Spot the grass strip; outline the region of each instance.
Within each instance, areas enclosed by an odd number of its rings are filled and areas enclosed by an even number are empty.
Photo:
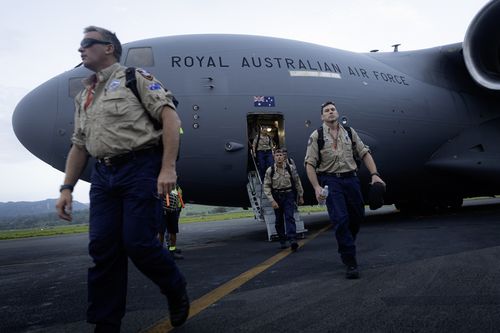
[[[48,236],[53,236],[69,234],[86,233],[88,232],[88,224],[73,224],[67,223],[61,220],[61,225],[26,229],[20,229],[0,231],[0,240]],[[254,218],[253,210],[245,210],[243,211],[233,212],[218,214],[212,214],[193,216],[181,216],[180,221],[181,224],[188,223],[193,223],[219,221],[234,219]],[[301,213],[319,212],[325,210],[325,207],[310,206],[306,206],[299,209]]]

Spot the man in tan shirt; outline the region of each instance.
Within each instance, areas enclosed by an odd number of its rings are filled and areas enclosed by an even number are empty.
[[[267,130],[269,129],[261,125],[259,133],[255,137],[252,144],[252,150],[254,158],[256,158],[257,162],[259,175],[261,180],[263,181],[267,168],[271,166],[274,162],[272,149],[274,148],[274,144],[273,139]]]
[[[350,137],[348,130],[339,124],[339,114],[334,103],[328,100],[321,107],[321,117],[323,124],[320,130],[315,130],[309,138],[305,160],[307,175],[314,189],[318,202],[326,200],[326,204],[330,220],[333,225],[342,262],[347,266],[346,277],[350,279],[359,278],[358,265],[356,257],[356,251],[355,240],[364,216],[364,203],[360,188],[359,180],[356,173],[357,167],[354,155],[358,156],[365,164],[371,175],[371,182],[383,182],[378,172],[368,146],[363,143],[354,129],[350,128],[352,139]],[[321,194],[322,188],[328,184],[328,194],[326,198]],[[318,143],[323,137],[323,146],[320,150]]]
[[[156,284],[167,298],[172,326],[179,326],[186,321],[189,311],[189,302],[186,290],[186,282],[168,251],[162,247],[156,238],[162,213],[161,199],[174,188],[177,179],[175,166],[179,140],[180,121],[176,112],[172,96],[152,75],[141,69],[136,70],[137,87],[142,103],[126,85],[126,68],[118,64],[122,51],[121,45],[115,34],[103,28],[91,26],[84,29],[84,36],[79,49],[83,65],[95,73],[85,80],[85,88],[75,99],[75,125],[71,148],[67,158],[64,182],[60,189],[60,197],[56,205],[58,216],[71,222],[72,191],[91,156],[97,160],[92,169],[90,196],[89,253],[95,265],[88,270],[88,302],[87,321],[96,325],[95,332],[119,332],[126,305],[128,258],[149,278]]]
[[[292,251],[298,250],[298,244],[296,238],[296,228],[294,216],[295,206],[298,197],[298,205],[303,204],[303,188],[298,173],[294,167],[286,163],[282,149],[276,149],[274,153],[275,164],[266,170],[264,181],[264,192],[270,201],[275,213],[275,225],[276,231],[279,237],[280,243],[282,249],[286,248],[286,240],[288,239]]]

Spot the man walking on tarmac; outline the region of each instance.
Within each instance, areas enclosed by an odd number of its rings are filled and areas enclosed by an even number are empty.
[[[276,231],[279,237],[280,245],[282,249],[286,248],[286,240],[288,239],[292,251],[296,251],[298,247],[296,232],[296,226],[294,216],[296,201],[298,197],[298,205],[303,204],[303,188],[298,173],[294,167],[285,162],[285,156],[281,149],[277,148],[274,153],[275,164],[270,167],[266,170],[264,181],[264,192],[270,201],[275,213],[275,225]]]
[[[176,181],[176,158],[178,149],[180,121],[176,112],[173,97],[152,75],[141,69],[133,70],[136,80],[135,84],[142,103],[126,84],[128,70],[118,63],[123,48],[115,34],[103,28],[91,26],[84,29],[84,37],[78,49],[84,66],[95,73],[84,81],[85,87],[75,98],[75,126],[72,138],[72,145],[67,158],[64,182],[60,189],[60,197],[56,206],[59,217],[71,221],[72,192],[91,155],[96,161],[92,169],[90,196],[89,253],[95,265],[88,270],[88,301],[87,322],[95,324],[95,332],[119,332],[126,305],[128,258],[137,266],[139,270],[155,283],[167,298],[172,326],[181,326],[188,317],[189,305],[185,280],[167,249],[163,249],[156,237],[162,213],[161,199],[174,188]]]
[[[377,171],[376,165],[372,157],[368,146],[363,143],[354,129],[339,124],[339,113],[334,103],[328,100],[321,107],[321,118],[324,124],[312,133],[308,142],[305,163],[307,175],[314,189],[318,202],[326,200],[329,217],[334,229],[342,262],[347,266],[346,276],[349,280],[359,278],[355,241],[361,222],[364,217],[364,201],[361,193],[359,180],[357,176],[357,167],[355,155],[362,159],[371,175],[371,184],[378,182],[384,184]],[[321,193],[324,185],[328,185],[328,193],[326,197]]]

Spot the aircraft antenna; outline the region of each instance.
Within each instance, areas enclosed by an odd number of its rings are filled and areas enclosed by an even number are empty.
[[[393,52],[398,52],[399,51],[398,48],[401,44],[396,44],[392,45],[393,49],[394,47]]]

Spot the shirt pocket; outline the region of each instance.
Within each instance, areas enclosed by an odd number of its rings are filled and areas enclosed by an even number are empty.
[[[321,150],[322,158],[322,164],[331,165],[337,163],[339,158],[339,150],[334,150],[330,143],[328,146],[325,142],[325,147]]]
[[[346,140],[348,141],[342,143],[344,152],[345,152],[346,156],[353,155],[352,142],[350,140]]]
[[[102,108],[104,117],[110,119],[114,119],[118,117],[122,118],[123,116],[127,114],[128,108],[130,102],[129,100],[129,96],[127,92],[122,90],[117,91],[109,92],[102,98]]]

